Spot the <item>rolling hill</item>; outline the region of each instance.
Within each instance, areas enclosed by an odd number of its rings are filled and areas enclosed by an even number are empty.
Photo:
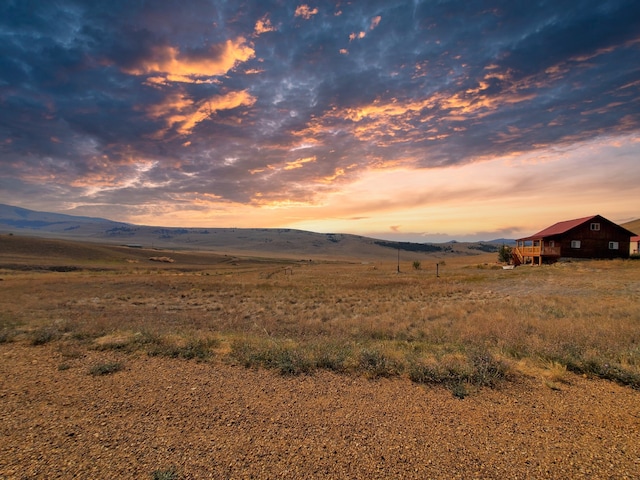
[[[179,228],[156,226],[146,226],[112,221],[104,218],[77,216],[30,210],[14,206],[0,204],[0,233],[9,233],[43,238],[72,240],[105,244],[161,249],[204,251],[243,255],[266,255],[293,258],[328,258],[343,257],[366,258],[391,258],[401,251],[418,259],[425,256],[471,255],[496,251],[499,245],[511,242],[507,239],[474,243],[452,242],[440,244],[385,241],[356,235],[336,233],[325,234],[293,229],[261,228]],[[622,225],[635,233],[640,232],[640,219]]]
[[[640,219],[637,219],[632,221],[621,224],[621,226],[634,233],[639,236],[640,232]]]
[[[146,226],[117,222],[101,218],[85,217],[35,211],[13,206],[0,204],[0,233],[56,239],[160,249],[201,251],[248,255],[266,255],[293,258],[328,258],[343,257],[366,258],[393,258],[399,250],[418,258],[425,255],[462,255],[484,253],[498,249],[492,242],[434,244],[384,241],[356,235],[335,233],[325,234],[293,229],[259,228],[175,228],[156,226]]]

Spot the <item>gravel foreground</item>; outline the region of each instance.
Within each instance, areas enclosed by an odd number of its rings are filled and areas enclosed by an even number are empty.
[[[309,376],[283,377],[271,371],[247,369],[214,361],[207,363],[92,351],[70,360],[54,345],[36,347],[15,343],[0,344],[0,479],[95,478],[167,479],[374,478],[427,479],[431,478],[560,479],[577,478],[640,479],[640,392],[605,381],[569,375],[558,391],[545,386],[539,378],[526,377],[495,390],[484,389],[460,401],[445,389],[421,386],[404,379],[371,380],[322,372]],[[90,375],[91,367],[121,361],[124,369],[107,375]]]

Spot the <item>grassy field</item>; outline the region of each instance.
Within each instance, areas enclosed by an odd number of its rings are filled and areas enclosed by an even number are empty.
[[[480,387],[492,387],[519,375],[542,372],[549,388],[560,388],[571,372],[601,377],[640,389],[640,261],[579,261],[504,270],[496,263],[496,254],[443,258],[405,256],[398,274],[396,262],[323,261],[294,261],[181,253],[156,253],[154,262],[145,250],[92,247],[82,248],[69,244],[11,242],[5,237],[0,259],[0,342],[26,342],[35,346],[55,342],[61,353],[60,369],[73,368],[74,361],[89,349],[118,350],[135,355],[154,355],[275,369],[285,375],[300,375],[323,369],[371,377],[404,376],[415,382],[448,386],[456,396],[464,396]],[[105,365],[92,374],[106,374],[121,367]],[[420,260],[420,269],[414,268],[413,261]],[[173,262],[156,260],[169,256]]]

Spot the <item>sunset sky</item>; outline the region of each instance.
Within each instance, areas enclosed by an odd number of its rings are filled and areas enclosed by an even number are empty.
[[[636,0],[473,1],[465,0],[372,0],[302,2],[285,0],[109,0],[5,0],[0,3],[0,202],[30,209],[101,217],[140,224],[188,227],[268,227],[355,234],[415,242],[512,238],[533,233],[559,221],[598,214],[618,223],[640,218],[640,3]]]

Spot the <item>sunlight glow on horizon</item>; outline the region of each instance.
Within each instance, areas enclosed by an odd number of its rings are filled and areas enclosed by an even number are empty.
[[[637,166],[640,144],[638,136],[598,139],[563,150],[557,148],[449,167],[426,169],[393,168],[371,169],[354,181],[312,203],[284,201],[257,206],[203,201],[195,211],[184,205],[173,212],[166,210],[154,214],[128,217],[126,221],[139,224],[181,227],[290,228],[326,233],[348,233],[388,239],[403,239],[420,242],[511,237],[535,232],[555,222],[593,214],[614,215],[613,222],[636,218],[633,203],[625,204],[628,197],[620,195],[620,185],[627,181],[629,189],[636,189],[635,180],[626,173]],[[572,175],[573,188],[568,190],[562,186],[567,175]],[[551,208],[555,213],[552,218],[548,213]]]

